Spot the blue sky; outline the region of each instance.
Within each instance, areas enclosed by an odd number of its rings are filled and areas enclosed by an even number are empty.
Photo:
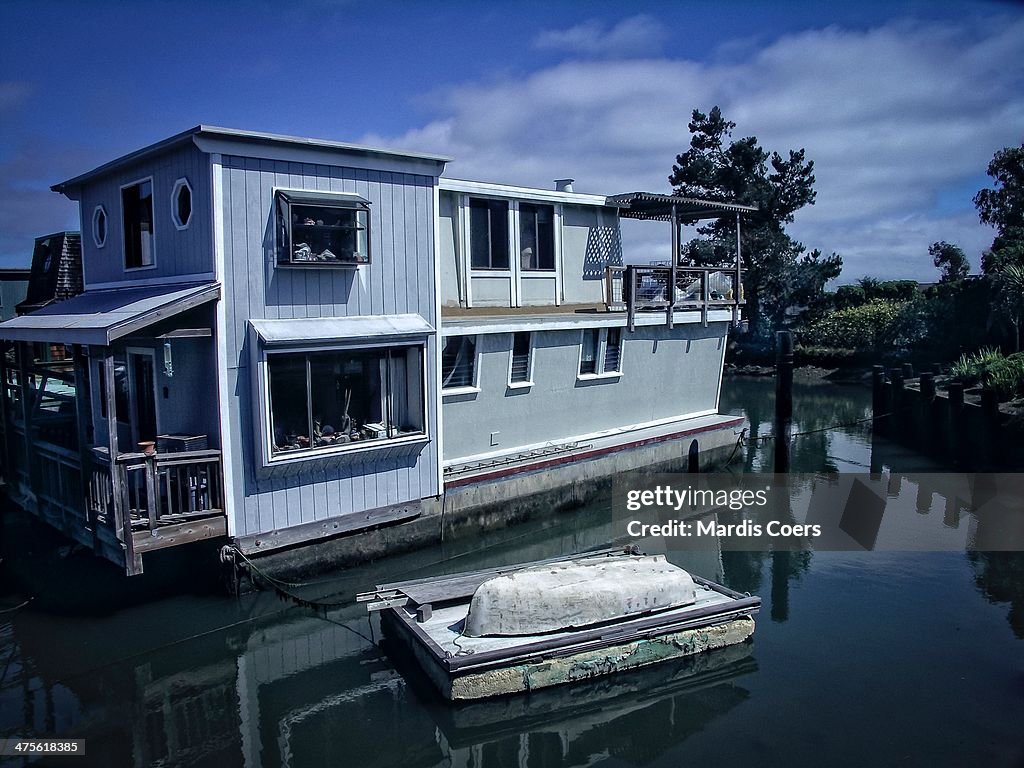
[[[1024,6],[1012,3],[857,3],[841,9],[826,3],[364,3],[319,1],[303,3],[0,3],[0,264],[27,264],[34,236],[77,226],[76,206],[48,190],[49,185],[199,122],[439,152],[455,157],[448,176],[548,186],[555,177],[575,176],[578,190],[611,194],[641,188],[665,192],[674,154],[687,146],[690,110],[720,104],[739,136],[756,135],[768,149],[804,148],[817,165],[818,203],[800,213],[791,230],[806,245],[845,256],[844,282],[863,276],[933,278],[927,245],[939,238],[960,243],[975,265],[993,233],[979,224],[970,199],[988,181],[983,170],[996,149],[1024,141]],[[665,233],[648,228],[627,233],[633,259],[667,256]]]

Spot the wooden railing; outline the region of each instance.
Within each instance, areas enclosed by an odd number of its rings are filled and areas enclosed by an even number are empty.
[[[125,532],[147,528],[153,532],[160,526],[218,514],[224,512],[221,453],[215,450],[196,451],[148,455],[141,453],[120,454],[111,472],[109,462],[95,461],[89,486],[89,505],[98,518],[110,521]],[[114,492],[120,495],[121,505],[114,505]],[[121,520],[114,520],[120,511]]]
[[[708,323],[708,311],[715,309],[734,309],[734,320],[738,320],[737,308],[744,303],[742,285],[736,269],[705,267],[676,267],[674,289],[670,290],[674,268],[667,266],[651,266],[629,265],[625,266],[610,266],[606,268],[606,306],[611,311],[626,311],[628,315],[628,328],[633,331],[636,311],[651,310],[665,310],[667,325],[672,326],[674,311],[700,311],[704,325]]]

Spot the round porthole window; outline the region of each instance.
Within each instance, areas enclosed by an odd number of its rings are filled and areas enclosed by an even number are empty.
[[[190,222],[192,211],[192,191],[187,179],[181,178],[175,184],[171,195],[172,218],[177,229],[181,230],[187,228]]]
[[[105,244],[107,233],[107,216],[103,206],[97,206],[94,212],[92,222],[92,233],[95,244],[97,248],[102,248]]]

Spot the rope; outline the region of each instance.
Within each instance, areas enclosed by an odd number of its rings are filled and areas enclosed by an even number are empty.
[[[244,553],[233,546],[232,550],[247,564],[251,571],[265,581],[281,599],[288,600],[297,605],[320,610],[345,606],[351,604],[351,599],[333,602],[308,599],[294,593],[288,588],[300,588],[310,585],[296,582],[289,582],[270,576],[257,567]]]
[[[790,440],[800,437],[834,430],[874,421],[904,412],[907,408],[903,408],[898,410],[862,418],[851,421],[834,424],[826,427],[798,432],[790,435]],[[741,431],[739,440],[744,446],[752,444],[763,443],[777,439],[777,435],[771,435],[759,436],[755,438],[747,438],[745,433],[748,430],[745,428]]]
[[[12,613],[21,609],[25,607],[31,603],[35,599],[34,597],[30,597],[18,605],[6,609],[0,610],[0,615]]]

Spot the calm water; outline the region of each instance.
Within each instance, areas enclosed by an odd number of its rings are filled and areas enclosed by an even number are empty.
[[[82,565],[71,561],[53,566],[49,589],[25,609],[0,614],[0,734],[60,735],[87,739],[87,757],[53,764],[77,766],[401,766],[405,768],[532,768],[536,766],[824,765],[1024,766],[1024,560],[1018,555],[989,556],[961,553],[732,553],[691,554],[691,567],[765,599],[753,644],[574,687],[455,708],[445,705],[414,675],[403,677],[378,647],[379,629],[354,605],[318,615],[265,594],[235,600],[208,593],[170,596],[114,610],[78,599]],[[305,596],[344,600],[374,583],[572,552],[622,534],[610,526],[606,503],[545,521],[388,560],[300,589]],[[873,462],[901,472],[939,469],[920,456],[884,443],[873,446],[866,425],[800,437],[794,444],[793,470],[864,471]],[[856,421],[869,413],[869,390],[817,384],[797,389],[796,432]],[[726,381],[722,409],[748,416],[752,435],[770,433],[772,382]],[[753,447],[737,451],[732,471],[757,471],[771,466],[770,450]],[[0,588],[0,609],[22,600],[5,568]],[[934,513],[914,523],[951,528],[951,522]],[[58,587],[72,602],[57,609],[52,598]]]

